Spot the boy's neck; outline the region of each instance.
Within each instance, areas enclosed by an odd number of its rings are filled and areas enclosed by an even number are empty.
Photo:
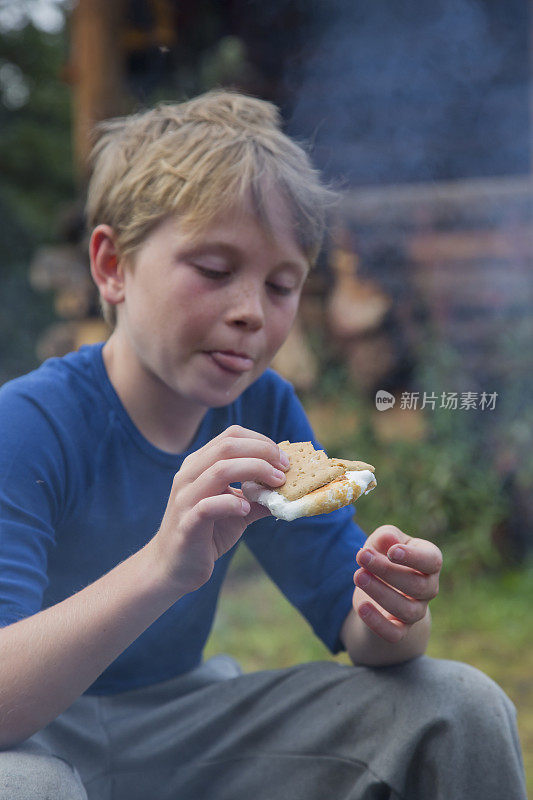
[[[110,380],[128,414],[137,428],[150,443],[164,451],[177,454],[185,451],[191,443],[206,412],[207,408],[192,403],[178,396],[162,384],[158,378],[144,369],[137,359],[132,356],[120,337],[113,333],[103,348],[103,360]]]

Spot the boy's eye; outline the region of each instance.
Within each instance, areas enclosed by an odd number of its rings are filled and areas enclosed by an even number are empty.
[[[209,279],[220,280],[226,277],[230,274],[229,270],[223,268],[217,269],[198,264],[194,264],[195,267],[201,274]]]
[[[285,296],[290,295],[293,291],[293,287],[275,283],[276,282],[268,282],[268,287],[276,294],[281,296]]]

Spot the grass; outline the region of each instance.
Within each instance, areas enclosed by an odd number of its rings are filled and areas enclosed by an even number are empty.
[[[517,706],[519,728],[524,754],[528,790],[533,797],[533,642],[529,633],[528,621],[533,599],[533,565],[523,569],[463,582],[447,583],[432,604],[433,630],[428,655],[464,661],[478,667],[501,685]],[[243,549],[237,556],[224,588],[215,624],[206,649],[206,656],[219,652],[229,653],[238,659],[246,671],[283,667],[308,661],[333,658],[322,644],[314,636],[308,625]],[[343,663],[348,663],[346,654],[334,658]]]

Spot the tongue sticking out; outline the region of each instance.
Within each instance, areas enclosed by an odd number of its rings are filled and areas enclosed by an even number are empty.
[[[214,361],[222,368],[235,372],[245,372],[251,370],[253,366],[253,360],[249,357],[221,351],[213,351],[210,354]]]

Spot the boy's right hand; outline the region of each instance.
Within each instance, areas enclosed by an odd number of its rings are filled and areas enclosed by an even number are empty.
[[[275,442],[263,435],[236,425],[230,427],[199,450],[187,456],[174,478],[168,503],[161,526],[149,546],[155,554],[158,564],[177,597],[197,589],[210,579],[216,560],[233,547],[250,523],[269,514],[267,508],[255,503],[251,504],[244,498],[240,489],[231,488],[230,484],[237,482],[256,481],[276,489],[285,482],[284,470],[288,469],[288,460]]]

